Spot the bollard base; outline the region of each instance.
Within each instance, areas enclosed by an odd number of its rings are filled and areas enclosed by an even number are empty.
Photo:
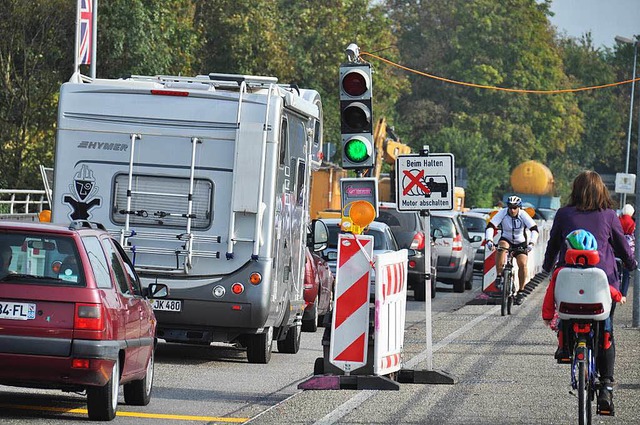
[[[401,369],[398,373],[397,381],[401,383],[428,384],[439,384],[452,385],[457,383],[457,379],[452,375],[444,371],[438,371]]]
[[[399,383],[392,380],[384,376],[366,375],[316,375],[299,384],[297,389],[310,390],[338,390],[342,389],[363,390],[399,390]]]

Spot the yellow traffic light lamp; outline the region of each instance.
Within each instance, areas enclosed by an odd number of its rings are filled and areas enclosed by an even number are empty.
[[[368,202],[363,200],[360,200],[349,203],[342,211],[341,229],[346,232],[349,232],[353,234],[361,234],[366,228],[376,217],[376,211],[374,206]],[[348,215],[344,215],[348,208]]]

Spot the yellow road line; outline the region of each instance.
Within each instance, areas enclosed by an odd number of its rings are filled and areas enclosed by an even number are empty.
[[[164,419],[190,421],[209,421],[229,423],[243,423],[249,420],[249,418],[217,417],[185,415],[162,414],[135,412],[117,411],[115,415],[125,417],[134,417],[154,419]],[[77,408],[68,408],[41,406],[32,406],[22,405],[4,404],[0,403],[0,407],[14,409],[40,411],[48,411],[66,413],[88,414],[87,409]]]

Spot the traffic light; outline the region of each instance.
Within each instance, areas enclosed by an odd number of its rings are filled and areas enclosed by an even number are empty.
[[[372,129],[372,72],[370,64],[354,63],[348,63],[340,65],[340,104],[342,147],[342,167],[346,169],[360,169],[374,167],[374,153]]]

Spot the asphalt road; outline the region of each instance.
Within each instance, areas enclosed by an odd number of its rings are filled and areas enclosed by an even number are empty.
[[[322,328],[315,334],[303,333],[300,352],[295,355],[274,353],[268,366],[247,364],[245,352],[228,346],[198,347],[160,343],[157,352],[154,391],[151,403],[145,407],[126,406],[121,402],[114,424],[164,423],[220,424],[235,423],[271,424],[577,424],[577,397],[570,393],[570,374],[568,365],[557,365],[553,358],[556,343],[555,336],[540,320],[540,311],[546,280],[540,284],[521,306],[514,306],[513,316],[501,317],[499,307],[478,300],[480,281],[477,275],[473,290],[460,294],[453,293],[449,286],[441,284],[432,308],[433,369],[445,372],[457,381],[451,385],[401,384],[398,391],[366,390],[299,390],[297,385],[312,376],[314,360],[322,355]],[[62,424],[87,423],[85,397],[54,391],[38,391],[0,386],[0,424]],[[640,410],[637,406],[640,395],[640,331],[631,327],[631,302],[616,309],[616,332],[617,354],[615,395],[616,417],[594,417],[594,424],[640,424]],[[424,303],[409,301],[407,305],[404,368],[422,370],[426,367],[425,318]]]

